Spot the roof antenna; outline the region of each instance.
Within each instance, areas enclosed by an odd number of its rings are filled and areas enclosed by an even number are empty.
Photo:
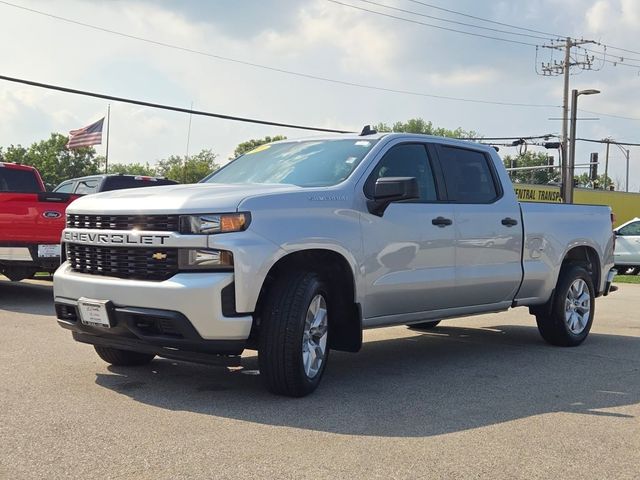
[[[370,125],[365,125],[360,134],[360,136],[365,136],[375,134],[379,133],[374,129],[372,129]]]

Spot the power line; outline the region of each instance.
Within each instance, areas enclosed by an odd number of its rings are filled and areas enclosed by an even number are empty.
[[[327,0],[327,1],[347,7],[385,17],[403,21],[410,23],[460,34],[477,37],[509,43],[535,47],[537,44],[532,43],[498,37],[459,30],[427,23],[416,20],[409,19],[368,9],[336,0]]]
[[[308,126],[256,119],[249,118],[189,109],[120,97],[70,88],[22,79],[0,75],[0,80],[23,84],[31,86],[69,93],[125,103],[195,115],[217,118],[248,123],[267,125],[297,129],[333,133],[355,133],[348,131],[342,130]]]
[[[442,18],[413,11],[395,7],[388,5],[375,2],[371,0],[358,0],[365,3],[392,10],[397,11],[435,20],[473,28],[481,29],[493,32],[538,39],[545,40],[550,40],[550,37],[514,32],[495,28],[485,27],[479,25]]]
[[[274,67],[267,65],[246,61],[167,43],[114,30],[60,16],[0,0],[0,4],[6,5],[58,20],[64,22],[150,44],[224,61],[275,72],[320,81],[352,87],[384,92],[453,101],[495,105],[540,108],[558,108],[558,105],[544,104],[534,104],[514,102],[507,102],[477,99],[439,95],[407,90],[390,88],[342,80]]]
[[[565,38],[568,36],[564,34],[552,33],[528,28],[508,23],[500,22],[485,18],[468,14],[461,12],[437,6],[432,4],[417,0],[407,0],[407,1],[449,13],[481,21],[516,29],[558,38]],[[640,51],[631,50],[606,44],[598,43],[600,45],[612,49],[634,54],[640,55]]]
[[[592,114],[609,117],[627,120],[638,121],[640,121],[640,117],[633,117],[625,116],[614,114],[605,113],[593,111],[581,109],[578,109],[578,111],[586,113]]]
[[[500,22],[476,16],[445,8],[441,7],[431,4],[416,0],[406,0],[408,1],[417,4],[425,6],[438,10],[453,14],[462,16],[494,24],[508,27],[520,30],[527,31],[544,35],[557,38],[564,37],[564,35],[561,35],[542,31],[519,26],[507,23]]]
[[[581,141],[593,143],[608,144],[615,144],[623,146],[640,146],[640,143],[624,142],[608,140],[604,139],[600,140],[595,139],[577,138],[576,137],[576,141]]]
[[[361,2],[396,11],[422,17],[433,19],[439,21],[500,33],[543,40],[555,40],[549,36],[532,35],[524,33],[512,32],[505,30],[486,27],[469,23],[452,20],[425,14],[380,3],[370,0],[358,0]],[[614,60],[606,58],[606,52],[585,48],[583,46],[583,50],[597,55],[593,55],[591,59],[596,59],[617,66],[624,66],[634,68],[640,68],[640,65],[626,63],[635,61],[640,62],[639,58],[626,58],[618,56],[613,56]],[[385,14],[343,3],[336,0],[326,0],[331,2],[350,7],[381,15]],[[393,18],[414,23],[417,23],[413,20],[392,16]],[[484,21],[490,21],[482,18],[464,14],[467,16]],[[459,33],[470,34],[474,33],[468,32],[453,30]],[[525,30],[530,30],[519,27],[511,26],[509,27]],[[435,7],[421,2],[414,2],[424,5]],[[503,25],[510,25],[499,22],[491,22]],[[438,28],[438,26],[428,24],[428,26]],[[441,9],[448,12],[454,12],[447,9]],[[607,45],[603,45],[606,51]],[[497,40],[499,38],[490,37]],[[600,45],[598,42],[592,42]]]

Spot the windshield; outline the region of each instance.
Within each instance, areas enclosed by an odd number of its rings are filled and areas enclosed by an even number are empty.
[[[291,184],[304,187],[330,186],[338,184],[347,178],[378,140],[344,139],[322,140],[278,143],[262,145],[238,158],[202,181],[208,183],[228,183],[235,184],[242,183]]]

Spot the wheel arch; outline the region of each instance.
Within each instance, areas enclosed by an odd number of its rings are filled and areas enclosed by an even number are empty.
[[[574,265],[574,264],[583,266],[591,276],[596,296],[600,296],[600,288],[602,275],[600,257],[597,252],[592,246],[586,245],[580,245],[569,249],[565,254],[562,262],[561,269],[569,264]]]
[[[250,344],[258,340],[260,328],[261,311],[264,307],[274,281],[285,271],[292,269],[305,269],[318,272],[324,277],[330,289],[334,301],[329,326],[329,336],[330,348],[343,351],[356,352],[360,350],[362,342],[362,318],[360,306],[357,299],[356,279],[353,264],[342,253],[326,248],[309,248],[288,253],[277,260],[270,268],[263,281],[256,304],[254,324],[250,336]]]

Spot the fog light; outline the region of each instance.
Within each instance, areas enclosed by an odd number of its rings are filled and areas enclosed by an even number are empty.
[[[233,268],[233,254],[229,251],[209,249],[183,249],[179,251],[178,264],[180,270],[205,270],[228,269]]]

